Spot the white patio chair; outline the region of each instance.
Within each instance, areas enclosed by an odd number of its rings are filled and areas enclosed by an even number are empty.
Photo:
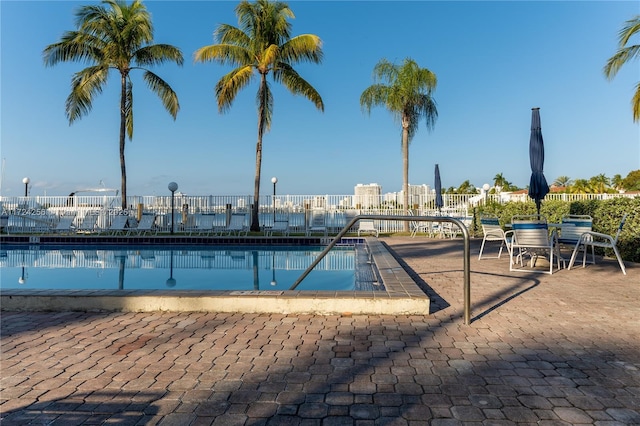
[[[576,243],[578,250],[585,250],[586,248],[584,244],[577,244],[581,241],[581,237],[583,233],[592,231],[592,217],[588,215],[564,215],[559,225],[558,242],[560,253],[562,253],[562,247],[570,247],[572,251],[576,249]],[[589,263],[595,263],[595,258],[594,249],[592,246],[592,261]],[[566,260],[562,256],[561,261],[566,265]]]
[[[376,236],[377,237],[379,236],[379,232],[377,228],[376,228],[373,220],[366,220],[362,219],[364,220],[359,220],[359,224],[357,234],[359,237],[361,233],[368,233]]]
[[[137,235],[143,235],[153,233],[155,236],[157,233],[157,228],[155,227],[155,223],[157,216],[156,214],[143,214],[136,228],[132,228],[129,230],[129,234],[134,233]]]
[[[626,271],[624,263],[617,248],[617,243],[625,223],[627,215],[626,212],[622,217],[615,236],[607,235],[607,234],[590,231],[585,232],[581,235],[580,240],[576,245],[571,257],[568,268],[569,271],[573,266],[581,244],[584,246],[583,257],[583,268],[585,267],[586,263],[587,250],[590,245],[594,251],[594,247],[598,247],[606,249],[612,249],[617,259],[623,274],[626,275]],[[595,255],[592,262],[595,263]]]
[[[289,227],[289,223],[288,219],[277,219],[274,223],[272,227],[266,229],[266,236],[273,236],[274,233],[278,233],[284,236],[288,236],[290,232]]]
[[[241,234],[248,235],[248,229],[245,223],[247,214],[242,213],[232,213],[230,219],[228,226],[222,231],[227,235],[235,235],[240,236]]]
[[[108,229],[108,234],[115,235],[121,233],[125,233],[128,221],[128,216],[124,214],[120,215],[114,215],[110,225]]]
[[[97,226],[97,222],[99,215],[88,212],[82,220],[81,224],[77,227],[77,232],[82,233],[92,233],[98,230]]]
[[[512,230],[506,233],[507,237],[512,236],[510,247],[510,271],[525,272],[539,272],[553,274],[554,258],[557,265],[557,269],[560,269],[560,263],[555,230],[550,236],[546,219],[542,216],[532,219],[532,216],[515,216],[512,219]],[[549,263],[549,267],[548,271],[534,269],[539,257],[546,257]],[[523,261],[524,256],[529,256],[530,260],[530,268],[524,268]],[[513,266],[519,263],[521,267],[517,269]],[[518,251],[518,254],[514,260],[514,252]]]
[[[505,246],[510,253],[510,242],[501,226],[497,217],[481,217],[480,220],[483,232],[483,238],[478,259],[478,261],[482,259],[485,243],[489,241],[500,241],[500,248],[497,257],[485,256],[485,258],[500,258],[503,250]]]
[[[328,230],[326,224],[325,210],[312,210],[310,219],[309,224],[306,231],[306,236],[310,236],[315,233],[321,233],[325,236],[329,235],[328,234]]]
[[[60,234],[71,233],[73,229],[73,223],[76,217],[76,213],[74,211],[73,213],[64,215],[60,217],[60,219],[56,225],[53,229],[53,233]]]

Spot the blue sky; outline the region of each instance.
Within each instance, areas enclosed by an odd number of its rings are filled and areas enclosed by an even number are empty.
[[[640,1],[497,1],[408,1],[291,1],[293,34],[316,33],[323,41],[324,59],[321,65],[301,64],[296,69],[320,92],[326,106],[323,114],[307,100],[273,84],[275,103],[272,129],[264,138],[261,194],[271,193],[271,176],[278,176],[278,194],[352,194],[357,183],[379,183],[385,193],[402,189],[402,165],[399,126],[384,108],[375,108],[369,116],[360,110],[360,93],[372,83],[372,68],[382,57],[397,63],[408,57],[437,74],[438,85],[434,95],[440,116],[430,133],[422,122],[410,148],[410,184],[433,184],[434,165],[438,162],[444,187],[457,186],[466,180],[479,187],[499,173],[515,185],[526,187],[530,174],[528,148],[532,107],[539,107],[546,152],[545,174],[549,183],[561,175],[586,179],[602,173],[609,177],[640,169],[640,127],[632,121],[630,101],[640,76],[640,62],[628,63],[612,81],[606,81],[601,68],[617,48],[617,36],[625,21],[640,13]],[[152,69],[173,86],[182,107],[175,122],[142,81],[141,72],[134,74],[134,138],[127,146],[128,195],[166,195],[169,181],[177,181],[181,192],[191,195],[253,195],[256,131],[255,83],[240,93],[228,114],[218,114],[213,88],[217,80],[230,69],[216,64],[194,64],[194,50],[213,43],[212,33],[219,23],[237,24],[234,1],[162,1],[145,1],[154,21],[156,43],[170,43],[182,49],[185,66],[167,65]],[[32,182],[31,195],[62,195],[103,182],[107,187],[120,188],[118,107],[119,81],[115,73],[87,116],[69,126],[63,110],[72,74],[85,65],[71,62],[45,69],[42,59],[42,48],[59,40],[64,31],[74,29],[74,10],[91,1],[1,1],[1,155],[4,163],[2,195],[23,195],[22,177],[29,176]]]

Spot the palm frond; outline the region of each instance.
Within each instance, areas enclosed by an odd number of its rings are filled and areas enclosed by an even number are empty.
[[[253,70],[251,66],[244,66],[233,70],[221,78],[215,86],[215,92],[218,103],[218,108],[220,112],[225,112],[229,110],[238,92],[250,83],[254,76]]]
[[[194,62],[217,62],[222,65],[229,65],[238,66],[252,64],[254,61],[248,50],[243,47],[227,44],[219,44],[213,45],[205,46],[195,51],[194,58]]]
[[[274,79],[281,80],[285,87],[294,95],[301,95],[313,102],[317,109],[324,112],[324,105],[321,96],[313,86],[303,78],[291,67],[287,64],[281,64],[276,68],[280,71],[274,74]]]
[[[180,49],[168,44],[155,44],[140,48],[135,52],[133,57],[136,63],[142,66],[150,66],[163,64],[168,61],[173,62],[180,66],[183,66],[184,59]]]
[[[148,86],[153,92],[157,94],[165,108],[173,118],[175,120],[178,112],[180,108],[177,95],[167,82],[152,72],[150,71],[146,71],[143,76]]]
[[[73,75],[71,86],[71,92],[67,98],[66,103],[66,114],[70,124],[92,110],[92,101],[94,96],[102,92],[103,88],[106,83],[109,69],[101,66],[86,68]]]

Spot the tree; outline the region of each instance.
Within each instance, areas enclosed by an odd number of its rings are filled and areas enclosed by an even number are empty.
[[[640,15],[636,15],[635,17],[625,22],[625,26],[620,30],[619,35],[618,50],[607,62],[604,68],[604,74],[608,80],[612,80],[624,64],[640,56],[640,44],[626,46],[633,35],[640,33]],[[636,90],[632,100],[633,122],[640,122],[640,81],[636,86]]]
[[[65,32],[59,42],[47,46],[43,52],[45,66],[52,66],[62,62],[77,61],[91,64],[72,76],[71,91],[66,101],[66,115],[70,124],[91,111],[94,97],[102,92],[108,81],[109,71],[114,70],[119,72],[121,85],[120,104],[120,126],[119,147],[121,174],[121,199],[122,209],[127,209],[127,202],[125,154],[125,133],[131,141],[133,137],[133,83],[129,74],[134,70],[144,70],[143,78],[151,90],[157,94],[165,108],[175,120],[179,109],[178,97],[169,84],[145,67],[162,64],[168,61],[183,65],[183,57],[179,48],[165,44],[153,44],[153,27],[150,14],[140,0],[135,0],[129,5],[120,0],[104,0],[101,5],[81,6],[75,14],[77,30]]]
[[[571,193],[590,193],[591,191],[591,187],[590,189],[589,182],[585,179],[576,179],[573,184],[569,189],[570,194]]]
[[[619,174],[615,174],[611,180],[611,183],[614,189],[617,191],[621,190],[623,187],[623,179],[621,175]]]
[[[609,187],[610,183],[610,179],[603,174],[598,175],[593,177],[589,179],[589,187],[596,193],[602,194],[608,192]]]
[[[638,170],[632,171],[623,179],[622,183],[622,187],[627,191],[640,191],[640,169]]]
[[[425,68],[420,68],[414,60],[407,58],[399,66],[383,59],[376,64],[373,71],[374,84],[363,91],[360,98],[361,107],[369,114],[373,106],[384,106],[402,126],[401,139],[401,144],[403,160],[403,207],[406,215],[408,214],[409,202],[409,181],[408,177],[409,165],[409,145],[418,129],[419,120],[424,117],[428,131],[433,129],[437,116],[436,104],[432,96],[437,84],[436,74]],[[405,233],[409,231],[409,222],[404,222]]]
[[[466,180],[457,188],[456,193],[461,194],[474,194],[478,193],[478,192],[477,188],[468,180]]]
[[[494,184],[495,192],[499,192],[506,189],[506,185],[508,182],[501,172],[495,175],[494,180],[493,178]]]
[[[572,180],[567,176],[560,176],[553,181],[553,185],[560,187],[564,187],[569,186],[572,182]]]
[[[245,0],[239,3],[235,10],[238,18],[239,28],[226,24],[219,24],[214,33],[214,39],[218,44],[204,46],[195,52],[195,62],[217,62],[222,65],[230,64],[236,67],[221,78],[215,86],[215,90],[219,113],[228,111],[240,90],[246,87],[257,77],[259,81],[257,97],[258,121],[258,132],[256,148],[256,161],[254,185],[254,202],[252,208],[251,231],[260,231],[258,209],[262,156],[263,135],[270,130],[273,110],[273,96],[266,77],[271,73],[275,82],[283,84],[292,94],[302,95],[312,102],[319,110],[324,111],[324,105],[319,93],[293,69],[293,65],[304,62],[309,62],[319,64],[322,60],[322,41],[317,35],[307,34],[291,37],[291,25],[287,19],[296,17],[286,3],[277,1],[259,0],[252,4]]]

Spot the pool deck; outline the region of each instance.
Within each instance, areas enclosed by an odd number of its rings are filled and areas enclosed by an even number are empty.
[[[614,259],[598,259],[598,264],[547,274],[509,272],[508,258],[477,260],[479,240],[472,240],[471,275],[472,324],[463,324],[462,241],[395,237],[381,239],[430,299],[430,313],[423,315],[354,314],[346,311],[335,315],[197,312],[2,312],[0,410],[3,425],[45,424],[86,425],[109,423],[125,425],[318,425],[640,425],[640,265],[626,262],[627,276],[623,275]]]

